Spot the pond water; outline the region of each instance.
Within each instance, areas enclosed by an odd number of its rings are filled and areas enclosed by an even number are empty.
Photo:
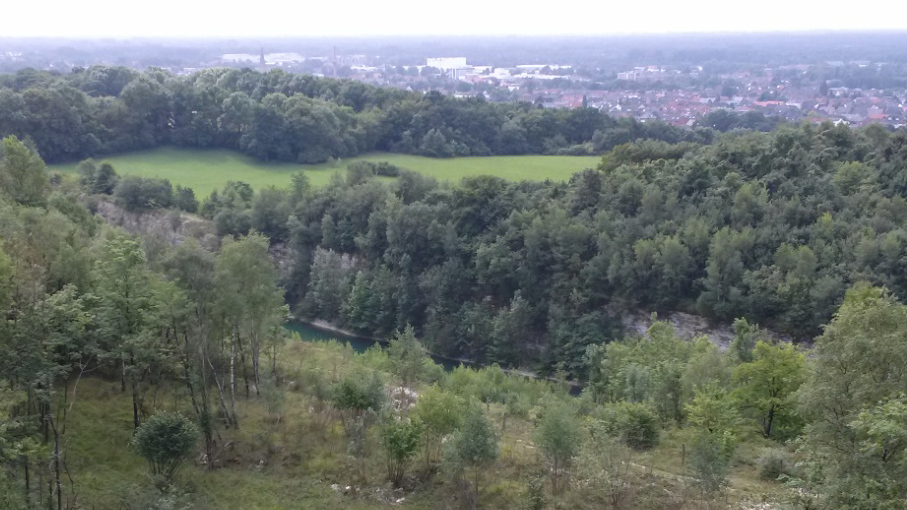
[[[377,344],[383,344],[374,339],[362,337],[347,335],[317,326],[306,322],[292,320],[285,323],[285,327],[290,330],[299,334],[301,339],[308,341],[326,341],[335,340],[342,343],[350,345],[355,352],[362,353]],[[442,356],[435,355],[431,355],[432,359],[437,363],[443,366],[446,371],[450,371],[462,364],[472,367],[471,363]]]

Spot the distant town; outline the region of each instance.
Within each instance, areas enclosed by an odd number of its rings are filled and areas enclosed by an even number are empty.
[[[600,109],[615,117],[632,117],[642,120],[660,120],[679,126],[692,126],[706,114],[719,110],[728,110],[740,113],[753,111],[794,121],[803,119],[813,122],[831,121],[851,125],[863,125],[875,122],[897,127],[903,126],[907,120],[907,89],[889,90],[835,86],[834,80],[812,79],[818,68],[881,68],[886,64],[866,61],[828,61],[818,65],[802,64],[732,72],[720,76],[720,83],[710,86],[696,85],[702,66],[685,69],[658,65],[638,66],[616,74],[616,83],[623,86],[605,91],[590,77],[577,72],[571,64],[525,64],[508,67],[472,64],[464,57],[430,57],[421,65],[395,66],[375,64],[378,58],[360,55],[306,57],[293,53],[270,53],[257,56],[248,54],[224,54],[220,62],[210,62],[209,66],[256,66],[353,79],[376,85],[413,90],[441,89],[458,97],[480,96],[492,101],[514,100],[527,101],[549,107],[588,107]]]
[[[564,61],[517,63],[500,64],[487,55],[475,61],[464,56],[437,56],[421,57],[381,54],[349,54],[335,48],[326,54],[307,54],[262,47],[258,53],[224,53],[193,56],[155,65],[180,76],[211,67],[253,68],[259,70],[279,69],[288,72],[356,80],[375,85],[415,91],[438,90],[457,97],[480,97],[493,102],[526,101],[546,107],[595,108],[616,117],[632,117],[641,121],[658,120],[678,126],[696,126],[705,116],[717,112],[753,113],[792,121],[831,122],[859,126],[875,122],[894,127],[907,125],[907,89],[903,63],[866,60],[825,60],[801,63],[789,62],[765,65],[744,63],[718,65],[703,58],[699,65],[688,59],[646,57],[626,58],[609,66],[597,66],[577,57],[575,62]],[[0,69],[19,69],[25,64],[33,65],[24,52],[0,51]],[[59,57],[54,60],[37,60],[44,69],[67,72],[85,63]],[[148,68],[148,60],[120,58],[96,63]]]

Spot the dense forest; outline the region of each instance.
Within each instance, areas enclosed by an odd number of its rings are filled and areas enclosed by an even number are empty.
[[[91,212],[110,202],[180,224],[198,218],[147,209],[163,204],[140,200],[146,190],[166,199],[168,185],[117,179],[115,169],[86,162],[82,176],[49,175],[39,154],[13,136],[3,139],[0,157],[0,452],[0,506],[11,509],[370,508],[609,508],[898,509],[907,494],[907,399],[907,307],[901,301],[904,135],[874,128],[860,131],[825,125],[726,135],[710,146],[645,142],[615,148],[596,169],[580,173],[569,183],[509,183],[488,176],[444,186],[403,170],[392,185],[372,177],[383,165],[355,167],[325,188],[312,190],[301,173],[290,189],[253,190],[238,182],[201,202],[210,229],[173,244],[113,227]],[[705,338],[681,339],[668,323],[655,321],[644,335],[621,338],[608,324],[619,308],[696,308],[720,320],[746,316],[807,336],[825,324],[810,351],[776,340],[746,319],[735,320],[735,339],[723,350]],[[571,398],[563,385],[491,368],[445,370],[431,362],[419,337],[429,344],[520,364],[538,356],[563,370],[587,374],[583,395]],[[302,343],[281,326],[288,314],[285,293],[303,314],[340,321],[351,327],[389,332],[390,346],[357,355],[341,345]],[[285,279],[268,249],[296,252],[295,273]]]
[[[376,87],[350,80],[335,80],[275,71],[261,73],[247,69],[207,69],[188,76],[175,76],[156,68],[141,73],[125,67],[94,66],[63,75],[26,69],[0,78],[0,136],[14,135],[32,141],[46,161],[55,162],[170,144],[199,148],[226,148],[239,150],[258,159],[314,163],[376,151],[387,151],[439,157],[509,154],[599,154],[619,144],[646,137],[672,142],[709,140],[709,129],[695,132],[660,123],[641,123],[631,119],[613,119],[595,109],[547,109],[527,103],[490,103],[481,99],[459,100],[434,92],[423,94]]]
[[[741,317],[795,339],[809,339],[820,332],[852,283],[863,280],[886,286],[899,297],[907,296],[904,266],[907,235],[901,222],[906,206],[907,135],[874,126],[860,131],[826,124],[818,126],[784,127],[770,133],[728,133],[709,145],[647,141],[619,146],[604,157],[599,167],[576,174],[569,183],[515,183],[492,177],[471,178],[449,186],[404,169],[392,185],[375,179],[376,167],[353,165],[345,178],[336,177],[329,186],[314,190],[301,175],[291,190],[266,189],[255,192],[242,183],[234,183],[204,199],[199,212],[214,221],[220,235],[259,231],[287,250],[294,272],[285,281],[288,299],[300,316],[330,321],[360,333],[382,336],[412,324],[434,352],[511,366],[526,366],[583,377],[582,362],[586,347],[621,336],[620,320],[627,312],[682,310],[726,323]]]

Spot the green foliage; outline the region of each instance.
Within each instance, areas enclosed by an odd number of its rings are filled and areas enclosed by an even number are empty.
[[[14,202],[28,206],[39,206],[45,204],[45,196],[49,181],[44,162],[36,152],[27,146],[14,136],[3,138],[0,147],[0,190]]]
[[[760,478],[767,481],[777,481],[779,477],[788,473],[787,469],[791,461],[788,457],[777,450],[770,450],[758,458],[756,463],[759,471]]]
[[[862,446],[863,453],[876,457],[885,462],[899,459],[903,460],[904,449],[907,445],[907,397],[903,393],[893,398],[879,403],[875,406],[860,413],[851,425],[860,437],[864,438]]]
[[[697,480],[703,490],[711,493],[719,491],[727,485],[727,477],[733,455],[733,449],[734,439],[726,433],[709,433],[700,431],[693,436],[689,456],[689,467],[692,474]]]
[[[349,373],[333,387],[333,401],[335,406],[342,411],[348,411],[354,415],[360,415],[369,411],[374,412],[380,411],[386,399],[383,383],[378,373],[373,371],[364,371]]]
[[[734,337],[731,343],[730,350],[736,357],[738,362],[747,363],[752,361],[753,351],[759,338],[760,333],[758,326],[751,325],[745,318],[738,318],[733,321]]]
[[[173,190],[170,182],[164,179],[146,178],[135,176],[125,176],[119,182],[114,190],[114,195],[121,206],[130,211],[167,208],[173,206]]]
[[[13,287],[13,273],[14,269],[10,258],[3,249],[3,242],[0,238],[0,310],[6,310],[11,303]]]
[[[170,413],[162,412],[154,415],[138,428],[132,440],[132,444],[139,454],[148,461],[153,475],[163,476],[165,480],[170,481],[181,464],[193,455],[198,435],[198,429],[196,425],[178,413]]]
[[[731,461],[740,438],[741,419],[737,410],[724,390],[715,386],[701,389],[687,408],[691,437],[691,446],[689,458],[689,468],[705,492],[715,492],[721,490],[726,484]]]
[[[626,445],[637,450],[644,450],[652,448],[658,444],[660,432],[660,421],[657,415],[649,405],[641,403],[625,402],[604,405],[601,411],[601,428],[613,437],[617,438]]]
[[[806,428],[804,449],[817,472],[816,476],[824,482],[822,493],[829,505],[841,508],[879,508],[899,504],[907,488],[904,483],[907,474],[901,448],[904,406],[901,394],[907,392],[907,381],[901,369],[907,361],[907,308],[884,289],[861,283],[850,290],[834,319],[816,341],[808,377],[799,390],[800,411],[810,422]]]
[[[527,481],[523,496],[523,510],[544,510],[546,503],[544,489],[544,479],[540,476],[532,477]]]
[[[387,349],[391,372],[401,381],[403,385],[409,387],[420,381],[426,373],[426,365],[433,363],[425,349],[416,337],[413,327],[408,325],[402,331],[398,331],[390,341]]]
[[[543,403],[542,415],[534,432],[533,438],[535,443],[551,467],[554,492],[558,493],[558,482],[563,470],[568,468],[581,445],[581,429],[579,421],[571,405],[558,399],[551,399]]]
[[[474,467],[486,465],[498,457],[499,450],[498,441],[492,425],[487,416],[476,408],[465,413],[463,422],[457,431],[451,443],[457,457],[462,460],[465,465]]]
[[[799,420],[795,412],[794,396],[803,381],[805,369],[805,357],[791,344],[770,344],[759,340],[752,352],[752,362],[739,364],[733,371],[733,380],[736,387],[732,395],[747,413],[757,419],[764,437],[781,437],[797,435],[799,427]]]
[[[465,468],[471,468],[473,472],[473,484],[475,501],[477,502],[480,492],[480,484],[481,472],[497,458],[500,450],[497,437],[492,424],[488,416],[476,407],[466,412],[461,426],[445,446],[444,461],[447,469],[458,476],[462,475]]]
[[[390,417],[383,422],[380,428],[381,443],[385,451],[388,474],[388,478],[396,488],[402,483],[406,468],[410,460],[416,453],[420,443],[423,429],[420,421]]]
[[[286,320],[289,311],[284,303],[283,291],[278,283],[279,277],[276,267],[268,252],[269,242],[265,236],[254,232],[237,239],[225,238],[220,253],[215,261],[215,285],[219,294],[216,303],[217,309],[225,315],[232,343],[244,337],[250,344],[252,368],[257,393],[261,378],[261,353],[281,337],[269,334]]]
[[[119,181],[119,177],[114,168],[109,162],[102,162],[99,167],[92,159],[88,159],[79,163],[77,168],[82,186],[88,193],[95,194],[101,194],[112,195]]]
[[[687,408],[687,421],[695,429],[701,430],[709,433],[725,435],[729,438],[738,438],[741,432],[741,417],[731,398],[725,390],[716,386],[705,387],[697,393]]]
[[[598,379],[592,383],[605,390],[608,401],[649,402],[664,420],[681,420],[684,400],[682,381],[684,370],[692,352],[690,343],[677,337],[673,329],[669,324],[655,320],[643,338],[608,343],[601,358],[600,367],[595,374]]]
[[[426,466],[430,466],[433,461],[438,460],[440,456],[443,439],[454,433],[461,426],[466,406],[464,399],[436,386],[432,386],[421,393],[411,411],[411,416],[422,424],[423,430],[422,437]]]
[[[587,440],[583,445],[576,460],[575,479],[576,485],[587,495],[597,499],[601,497],[613,508],[621,508],[633,493],[631,456],[628,449],[612,436],[607,427],[601,422],[592,422]]]
[[[181,210],[191,213],[196,213],[199,207],[199,203],[195,196],[193,189],[178,185],[174,188],[173,197],[173,206]]]

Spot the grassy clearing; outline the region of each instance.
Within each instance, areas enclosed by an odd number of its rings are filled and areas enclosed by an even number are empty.
[[[202,150],[171,147],[153,149],[101,158],[111,163],[121,175],[136,175],[169,179],[172,183],[190,187],[201,197],[231,180],[242,180],[257,189],[270,185],[283,186],[290,184],[290,175],[303,169],[314,185],[325,185],[333,173],[345,171],[347,163],[358,160],[375,161],[387,161],[398,166],[436,177],[440,180],[457,181],[464,177],[480,175],[494,175],[510,180],[567,180],[574,173],[597,165],[600,157],[548,156],[501,156],[436,159],[419,156],[384,153],[374,153],[333,164],[305,165],[286,163],[263,163],[230,150]],[[76,171],[77,163],[50,165],[50,169],[71,173]]]

